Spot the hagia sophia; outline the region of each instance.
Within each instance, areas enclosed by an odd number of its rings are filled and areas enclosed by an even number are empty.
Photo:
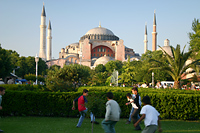
[[[101,64],[105,65],[108,61],[115,60],[119,60],[123,62],[128,60],[128,56],[129,56],[131,61],[136,60],[140,60],[141,56],[137,53],[131,48],[129,48],[124,45],[124,41],[117,36],[110,30],[101,26],[101,24],[97,27],[90,30],[84,35],[80,37],[79,42],[70,44],[64,48],[61,48],[61,50],[59,53],[59,58],[57,59],[52,59],[52,38],[51,34],[52,31],[50,19],[48,25],[47,38],[46,35],[46,16],[45,9],[44,5],[43,5],[41,17],[40,34],[40,48],[39,57],[46,61],[46,63],[49,67],[53,65],[57,65],[62,67],[61,68],[65,65],[73,64],[75,63],[84,65],[93,68],[100,64]],[[157,47],[157,43],[156,20],[156,15],[154,11],[153,29],[152,36],[152,51],[155,51]],[[144,54],[147,50],[148,41],[147,36],[147,25],[145,25],[144,44]],[[168,48],[170,51],[168,52],[171,52],[169,44],[169,40],[167,38],[164,43],[165,43],[164,47],[163,48],[167,50]],[[47,54],[46,51],[46,44],[47,46]],[[46,42],[46,38],[47,40],[47,45]]]

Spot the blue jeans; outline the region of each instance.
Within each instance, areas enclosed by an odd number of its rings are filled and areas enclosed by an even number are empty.
[[[116,133],[115,131],[115,127],[114,129],[116,123],[118,122],[116,121],[110,121],[112,120],[105,121],[105,118],[102,122],[102,126],[105,132],[106,133]]]
[[[77,127],[80,127],[86,115],[87,111],[87,109],[79,112],[81,115],[78,122]],[[93,114],[92,113],[91,111],[90,115],[91,121],[95,121],[95,118]]]
[[[128,119],[131,123],[131,116],[134,111],[134,110],[133,106],[130,112],[129,119]],[[139,113],[138,115],[138,121],[140,118]]]

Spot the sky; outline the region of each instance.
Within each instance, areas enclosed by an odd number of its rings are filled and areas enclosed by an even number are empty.
[[[56,59],[59,58],[59,53],[61,49],[73,43],[78,42],[82,36],[86,34],[89,30],[99,26],[99,22],[101,22],[101,26],[110,30],[117,36],[124,41],[125,46],[133,49],[137,53],[141,55],[144,53],[144,41],[145,23],[147,23],[148,43],[148,50],[152,50],[152,40],[153,22],[154,10],[156,11],[157,35],[157,45],[164,46],[164,40],[169,38],[171,46],[176,47],[177,43],[181,45],[181,50],[186,44],[186,52],[189,47],[189,40],[188,33],[193,31],[191,29],[193,18],[200,19],[200,0],[42,0],[0,0],[0,43],[2,48],[16,51],[22,56],[32,56],[39,55],[40,41],[40,27],[42,7],[44,2],[46,14],[46,25],[48,25],[48,20],[51,19],[52,35],[52,58]]]

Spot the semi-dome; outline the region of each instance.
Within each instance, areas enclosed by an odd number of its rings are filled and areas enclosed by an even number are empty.
[[[101,27],[97,27],[95,28],[94,28],[88,31],[85,35],[96,35],[94,34],[99,35],[97,34],[102,35],[114,35],[114,34],[111,30]]]
[[[95,67],[100,64],[103,64],[104,65],[108,62],[112,60],[114,61],[115,59],[111,57],[107,56],[103,56],[99,58],[95,61],[94,65]]]
[[[164,46],[161,48],[163,49],[159,48],[156,50],[162,50],[163,51],[163,50],[172,57],[173,57],[172,53],[171,48],[170,46]],[[164,53],[165,52],[163,52],[163,53]]]

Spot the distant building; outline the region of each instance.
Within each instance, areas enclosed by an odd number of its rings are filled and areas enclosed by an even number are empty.
[[[58,65],[62,67],[65,65],[73,64],[75,63],[85,65],[90,67],[94,67],[99,64],[104,64],[108,62],[109,61],[114,60],[127,61],[127,60],[129,56],[131,61],[135,60],[139,60],[141,58],[139,54],[134,52],[133,48],[129,48],[124,45],[124,41],[117,36],[110,30],[106,28],[101,27],[101,24],[97,27],[90,30],[84,35],[80,38],[79,42],[70,44],[64,48],[63,47],[59,53],[59,59],[52,59],[52,28],[50,20],[49,21],[47,35],[47,39],[46,36],[46,16],[45,9],[44,5],[43,5],[41,17],[40,34],[40,48],[39,57],[46,61],[46,63],[49,67],[53,65]],[[152,36],[152,51],[155,51],[157,48],[157,43],[156,20],[156,15],[154,11],[153,29]],[[144,52],[146,52],[148,43],[147,36],[147,27],[145,24],[145,31],[144,48]],[[46,50],[46,44],[47,46],[47,53]],[[46,42],[46,38],[47,40],[47,45]]]

